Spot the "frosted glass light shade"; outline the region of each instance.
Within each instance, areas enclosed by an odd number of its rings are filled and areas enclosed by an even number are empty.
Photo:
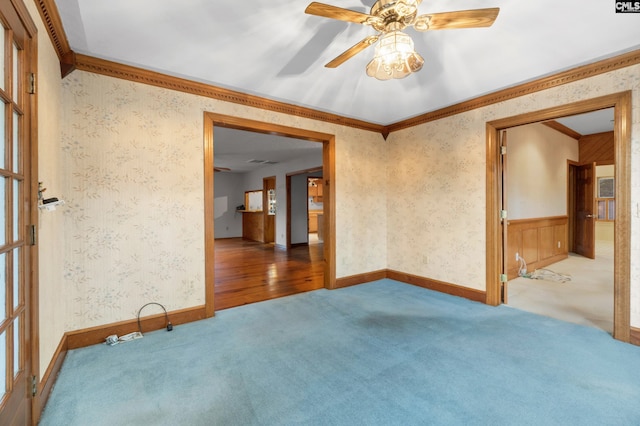
[[[420,70],[424,64],[424,60],[414,49],[414,44],[411,38],[406,34],[400,31],[391,31],[382,37],[375,49],[375,56],[369,63],[366,68],[367,75],[374,77],[380,80],[397,79],[403,78],[412,73]]]

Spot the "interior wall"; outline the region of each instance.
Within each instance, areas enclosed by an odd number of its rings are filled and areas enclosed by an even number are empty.
[[[537,92],[533,95],[521,97],[420,125],[391,134],[388,139],[388,160],[387,173],[389,197],[387,207],[387,225],[390,230],[388,241],[388,268],[395,270],[480,290],[486,290],[485,274],[486,268],[485,250],[486,244],[485,214],[486,202],[486,122],[627,90],[632,90],[633,112],[631,138],[631,203],[633,207],[631,222],[631,326],[640,327],[640,185],[640,64],[629,67]]]
[[[67,198],[68,204],[62,229],[68,243],[55,249],[63,251],[66,272],[59,291],[67,306],[64,315],[64,330],[75,330],[134,318],[139,308],[150,301],[161,303],[170,311],[204,304],[204,260],[203,111],[214,111],[221,114],[301,128],[335,135],[336,181],[333,188],[336,199],[336,276],[340,277],[382,269],[386,266],[385,178],[384,173],[386,144],[380,134],[258,109],[75,70],[62,81],[61,115],[62,139],[55,154],[60,158],[59,173],[64,175],[62,192]],[[286,209],[285,169],[280,173],[268,172],[277,176],[277,209]],[[286,244],[283,217],[277,220],[277,244]],[[377,223],[376,232],[361,232],[360,222]]]
[[[252,173],[219,173],[215,174],[214,187],[215,196],[214,211],[215,220],[214,225],[215,238],[229,238],[242,236],[242,214],[234,211],[236,207],[244,203],[244,191],[261,190],[262,179],[266,177],[276,175],[276,188],[280,180],[286,181],[286,174],[307,168],[311,164],[319,168],[322,164],[322,153],[318,152],[282,164],[264,167]],[[306,176],[313,176],[317,174],[292,175],[292,205],[291,209],[292,239],[292,244],[307,242]],[[282,245],[286,245],[286,185],[282,194],[277,189],[276,194],[276,220],[284,223],[285,229],[276,228],[285,241]],[[300,183],[299,179],[305,182]]]
[[[308,243],[308,210],[309,202],[307,196],[308,192],[307,177],[321,177],[323,173],[312,173],[300,174],[291,176],[291,227],[291,244]]]
[[[243,174],[237,173],[218,172],[214,176],[214,238],[233,238],[242,236],[242,213],[236,211],[236,207],[244,204]]]
[[[64,217],[69,206],[61,206],[55,211],[40,210],[37,225],[38,236],[37,240],[39,271],[39,347],[40,359],[39,370],[41,375],[45,372],[65,330],[65,317],[69,304],[66,297],[64,284],[65,262],[62,249],[68,238],[64,230]],[[48,198],[53,197],[68,201],[63,183],[65,172],[62,162],[61,148],[59,144],[60,130],[61,81],[59,60],[48,35],[47,29],[41,20],[35,1],[24,1],[28,11],[37,26],[38,62],[37,94],[38,104],[38,162],[37,177],[46,189],[44,196]],[[64,147],[73,155],[72,146]]]
[[[307,178],[308,174],[291,175],[291,244],[298,244],[308,242],[308,235],[307,231],[308,227],[307,202]]]
[[[262,189],[262,181],[263,177],[276,176],[276,237],[275,244],[286,248],[287,241],[286,234],[287,227],[286,224],[287,199],[286,194],[286,175],[293,172],[321,167],[323,162],[322,151],[315,153],[311,153],[293,160],[272,165],[261,168],[253,172],[245,174],[245,186],[246,190]]]
[[[520,219],[550,217],[567,215],[567,160],[579,161],[579,144],[577,140],[540,123],[525,125],[507,129],[507,203],[508,217],[513,220]]]

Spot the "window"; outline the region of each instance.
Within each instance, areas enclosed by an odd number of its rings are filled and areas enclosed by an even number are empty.
[[[615,192],[614,177],[598,177],[598,193],[597,198],[615,198]]]
[[[599,177],[598,182],[596,203],[597,209],[597,220],[602,221],[615,221],[615,182],[613,177]]]

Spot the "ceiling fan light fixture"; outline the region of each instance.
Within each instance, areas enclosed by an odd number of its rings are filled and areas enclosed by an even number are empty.
[[[375,56],[369,63],[366,68],[367,75],[380,80],[396,79],[400,79],[420,70],[424,64],[424,60],[414,49],[414,44],[410,36],[400,31],[390,31],[381,37],[378,44],[375,49]]]

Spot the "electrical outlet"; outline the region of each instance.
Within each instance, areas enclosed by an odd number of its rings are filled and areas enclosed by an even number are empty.
[[[558,241],[557,246],[559,248],[561,248],[561,243],[562,242]]]
[[[518,261],[519,259],[519,254],[517,251],[515,254],[515,260]]]
[[[429,259],[427,255],[423,255],[423,259],[422,260],[425,265],[429,263]]]

